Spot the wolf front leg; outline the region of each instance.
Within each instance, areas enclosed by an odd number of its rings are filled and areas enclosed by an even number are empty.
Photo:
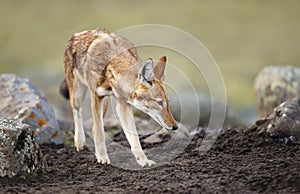
[[[143,166],[147,165],[150,166],[154,164],[155,164],[155,162],[147,158],[142,149],[141,146],[136,128],[135,124],[134,117],[131,105],[119,99],[117,101],[116,111],[120,120],[123,129],[126,137],[131,147],[131,150],[135,157],[139,165]]]
[[[105,164],[110,164],[110,160],[108,156],[106,147],[105,142],[105,138],[104,123],[103,119],[104,115],[104,105],[103,107],[104,101],[104,97],[99,97],[95,94],[91,94],[91,106],[93,118],[93,125],[92,130],[94,141],[95,149],[95,153],[97,160],[98,163]]]

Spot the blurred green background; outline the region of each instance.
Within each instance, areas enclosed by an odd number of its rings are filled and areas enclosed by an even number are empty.
[[[0,73],[12,73],[31,79],[33,83],[48,94],[48,100],[55,104],[58,98],[57,88],[63,78],[63,54],[67,42],[73,33],[89,29],[104,28],[110,31],[115,31],[130,26],[142,24],[159,24],[170,25],[188,32],[201,41],[208,49],[215,58],[221,70],[225,82],[229,105],[235,110],[239,111],[251,107],[255,107],[255,101],[253,87],[253,82],[256,75],[265,65],[300,65],[300,0],[212,0],[208,1],[198,0],[188,0],[184,1],[174,0],[165,1],[117,0],[53,0],[49,1],[41,0],[0,0]],[[175,63],[183,60],[174,58],[169,56],[170,62]],[[152,56],[152,52],[144,56],[143,52],[142,57]],[[154,58],[158,57],[153,52]]]

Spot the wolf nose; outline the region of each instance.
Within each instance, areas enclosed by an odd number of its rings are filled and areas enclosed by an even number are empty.
[[[172,125],[172,130],[177,130],[178,128],[177,124],[176,126],[175,124],[173,127]]]

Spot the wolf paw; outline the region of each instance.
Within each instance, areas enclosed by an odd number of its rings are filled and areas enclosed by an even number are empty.
[[[76,149],[78,152],[83,150],[85,145],[85,140],[82,139],[76,136],[74,137],[74,141]]]
[[[147,165],[150,166],[156,164],[155,162],[146,158],[147,159],[139,159],[138,158],[137,163],[143,167]]]
[[[111,163],[109,158],[106,154],[105,156],[96,156],[97,160],[97,163],[104,164],[110,164]]]
[[[77,142],[75,140],[75,145],[77,152],[82,151],[84,148],[85,143],[81,141]],[[79,142],[80,142],[80,143],[79,144]]]

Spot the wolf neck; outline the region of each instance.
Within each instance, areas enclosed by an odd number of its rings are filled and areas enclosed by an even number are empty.
[[[117,98],[121,98],[127,101],[128,102],[131,98],[134,91],[137,87],[139,85],[138,74],[141,67],[141,64],[138,62],[134,64],[122,63],[124,64],[117,64],[111,65],[110,71],[111,71],[113,79],[110,83],[113,93]]]

